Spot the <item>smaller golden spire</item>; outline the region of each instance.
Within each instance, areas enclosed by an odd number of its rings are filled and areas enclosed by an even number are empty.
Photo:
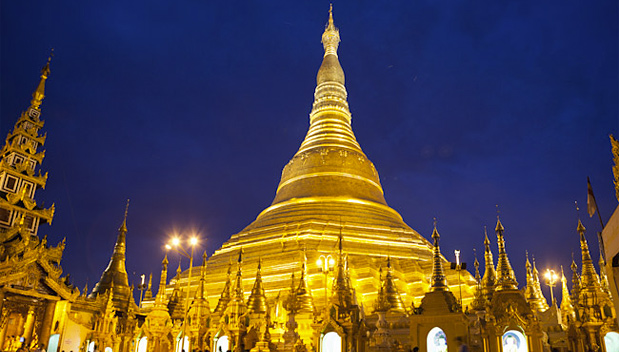
[[[261,272],[262,259],[259,258],[255,281],[247,303],[248,311],[251,315],[251,313],[263,314],[267,312],[268,308],[264,288],[262,283]]]
[[[487,301],[491,301],[493,293],[495,289],[496,279],[496,273],[494,265],[492,252],[490,246],[490,242],[488,238],[486,225],[484,226],[484,230],[485,240],[484,238],[485,252],[484,256],[485,258],[485,270],[484,275],[481,281],[482,290]]]
[[[430,290],[431,292],[440,291],[444,291],[449,290],[446,281],[443,269],[442,262],[440,255],[440,251],[439,242],[440,236],[437,230],[437,221],[434,217],[434,227],[432,237],[434,241],[433,256],[433,271]]]
[[[571,300],[575,306],[578,302],[580,293],[580,277],[577,270],[578,268],[576,263],[575,262],[574,257],[574,253],[572,253],[572,260],[571,267],[570,267],[572,271],[572,285]]]
[[[227,271],[226,281],[223,288],[221,293],[220,298],[214,312],[220,312],[218,313],[224,312],[231,298],[231,291],[230,293],[231,285],[231,271],[232,265],[230,262]]]
[[[31,101],[31,108],[38,110],[45,96],[44,94],[45,86],[45,82],[49,76],[50,70],[49,66],[50,66],[51,59],[53,56],[53,48],[49,56],[46,64],[41,71],[40,81],[37,88],[33,94],[33,98]]]
[[[497,224],[495,228],[497,236],[497,240],[499,255],[497,266],[497,290],[517,290],[518,285],[505,248],[505,242],[503,234],[504,228],[500,220],[499,215],[497,215]]]
[[[167,252],[162,261],[162,267],[160,279],[159,288],[155,300],[155,307],[161,308],[165,306],[165,291],[167,279],[167,269],[168,263]]]
[[[482,288],[480,275],[479,268],[480,264],[477,258],[476,251],[474,248],[474,253],[475,259],[474,263],[475,271],[475,278],[476,284],[474,294],[474,299],[471,305],[474,311],[480,311],[484,310],[487,304],[487,301]]]
[[[562,321],[563,325],[568,326],[570,322],[574,319],[575,313],[573,305],[570,298],[570,294],[567,285],[567,280],[564,274],[563,267],[561,264],[561,271],[562,293],[562,297],[560,307]]]

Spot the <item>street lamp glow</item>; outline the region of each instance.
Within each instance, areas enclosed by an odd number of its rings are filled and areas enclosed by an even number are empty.
[[[546,284],[549,286],[551,294],[551,304],[554,305],[554,299],[553,288],[558,280],[558,276],[554,270],[548,269],[547,270],[545,274]]]
[[[174,246],[178,246],[180,243],[180,239],[178,237],[174,237],[172,240],[172,245]]]
[[[191,237],[189,243],[190,241],[190,245],[192,246],[195,246],[198,242],[198,241],[197,237]]]
[[[167,250],[171,250],[172,248],[170,244],[166,244],[165,247]]]

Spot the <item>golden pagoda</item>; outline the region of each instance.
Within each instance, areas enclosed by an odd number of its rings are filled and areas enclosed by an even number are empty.
[[[287,291],[291,272],[296,272],[299,278],[305,260],[308,264],[305,268],[304,278],[318,312],[324,308],[330,285],[324,285],[325,277],[314,263],[322,256],[336,256],[339,233],[345,238],[343,251],[348,259],[350,276],[358,304],[371,308],[382,285],[377,268],[389,257],[388,283],[390,292],[398,292],[397,309],[405,311],[414,304],[418,304],[430,285],[433,261],[433,247],[431,243],[406,224],[399,213],[387,205],[377,171],[357,142],[351,126],[352,117],[347,100],[344,72],[338,58],[340,35],[330,10],[328,22],[322,36],[324,52],[322,63],[317,74],[313,106],[309,116],[309,129],[297,152],[284,168],[272,204],[261,212],[253,222],[222,245],[208,261],[207,288],[211,305],[219,310],[218,301],[227,297],[221,295],[227,282],[226,269],[242,247],[245,272],[255,272],[262,257],[261,279],[267,300],[272,301],[283,291]],[[469,272],[462,272],[462,293],[465,302],[472,300],[474,281]],[[458,281],[456,271],[450,270],[445,273],[454,287]],[[191,277],[191,291],[197,290],[199,275]],[[250,288],[254,277],[246,277],[244,287]],[[186,270],[180,280],[186,282],[188,275]],[[330,284],[334,275],[326,275]],[[245,298],[251,293],[244,290]]]

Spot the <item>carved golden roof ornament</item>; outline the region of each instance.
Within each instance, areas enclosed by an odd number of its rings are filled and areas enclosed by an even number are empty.
[[[40,106],[45,96],[44,94],[45,86],[45,82],[49,76],[50,70],[49,66],[50,66],[51,59],[53,56],[53,48],[46,64],[41,71],[40,81],[37,88],[33,94],[33,98],[31,101],[31,108],[38,110],[40,110]]]
[[[619,202],[619,141],[616,140],[612,134],[609,136],[611,143],[611,151],[613,156],[614,164],[613,168],[612,169],[614,177],[614,182],[616,193],[616,197]]]

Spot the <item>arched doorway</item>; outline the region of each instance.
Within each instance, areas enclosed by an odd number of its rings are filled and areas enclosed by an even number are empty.
[[[105,347],[104,352],[113,352],[113,349],[110,347]]]
[[[147,337],[145,336],[138,340],[137,348],[137,352],[146,352],[147,350]]]
[[[341,338],[336,332],[329,332],[323,336],[321,347],[321,352],[341,352],[342,339]]]
[[[504,333],[502,337],[502,342],[503,352],[528,352],[527,344],[525,336],[521,332],[517,330],[509,330]]]
[[[225,352],[231,349],[230,348],[229,340],[228,336],[225,335],[220,337],[216,340],[215,348],[215,352]]]
[[[606,347],[606,351],[619,351],[619,333],[615,332],[608,332],[604,337],[604,342]]]
[[[431,329],[427,336],[427,352],[447,352],[447,339],[445,334],[443,330],[439,327],[435,327]]]

